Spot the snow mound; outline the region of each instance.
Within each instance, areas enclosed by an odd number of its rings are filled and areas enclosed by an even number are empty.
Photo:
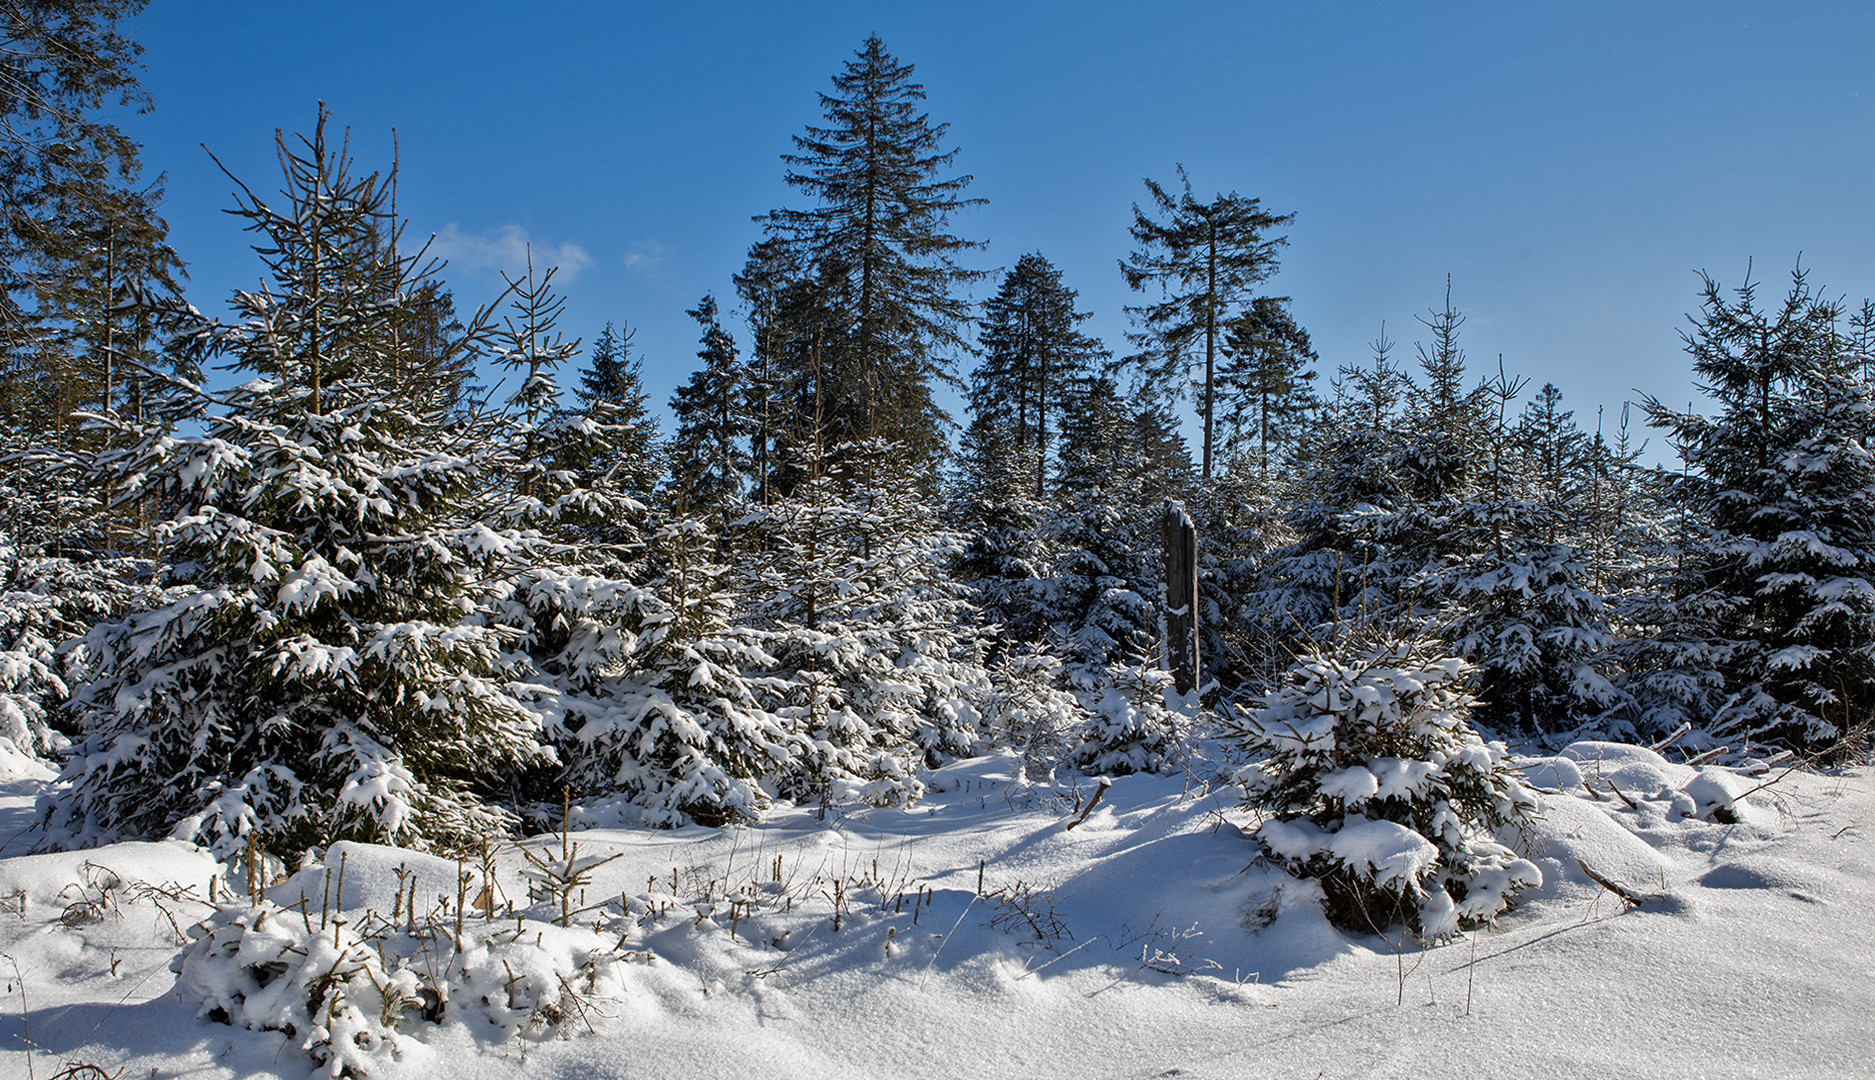
[[[28,905],[68,904],[88,886],[114,891],[130,884],[188,889],[197,897],[207,896],[211,880],[219,880],[223,870],[208,851],[182,841],[119,843],[100,849],[20,856],[0,859],[0,897],[22,897]]]
[[[1666,856],[1609,815],[1604,805],[1570,795],[1545,795],[1539,797],[1539,811],[1526,837],[1505,836],[1512,847],[1521,849],[1542,870],[1543,884],[1525,894],[1529,900],[1575,900],[1603,890],[1583,868],[1643,895],[1670,893],[1673,864]]]
[[[11,738],[0,736],[0,784],[24,780],[31,781],[50,781],[58,772],[44,761],[21,749]]]
[[[1761,781],[1720,766],[1690,766],[1671,763],[1651,749],[1615,743],[1586,741],[1574,743],[1562,751],[1559,760],[1576,762],[1583,784],[1591,793],[1606,792],[1627,803],[1649,804],[1648,819],[1674,821],[1689,817],[1726,824],[1773,825],[1777,816],[1772,808],[1755,804],[1746,798],[1767,786]]]
[[[1566,792],[1583,788],[1583,777],[1576,761],[1566,757],[1547,757],[1528,760],[1520,763],[1526,784],[1538,789]]]
[[[1022,756],[1014,750],[1000,750],[989,755],[959,760],[925,775],[927,798],[948,794],[996,799],[1020,795],[1029,788]]]

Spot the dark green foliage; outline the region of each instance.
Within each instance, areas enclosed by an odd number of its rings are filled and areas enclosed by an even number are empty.
[[[1229,192],[1204,203],[1196,199],[1182,164],[1177,171],[1184,190],[1176,198],[1151,179],[1145,181],[1157,219],[1135,204],[1131,234],[1138,247],[1119,266],[1130,288],[1161,287],[1162,300],[1127,310],[1150,329],[1135,339],[1147,349],[1138,359],[1145,379],[1182,395],[1191,351],[1202,342],[1204,365],[1199,387],[1203,439],[1202,478],[1213,476],[1218,355],[1230,309],[1247,301],[1253,289],[1277,271],[1276,253],[1287,238],[1267,234],[1294,221],[1294,215],[1275,215],[1261,209],[1260,200]]]
[[[1650,423],[1670,430],[1693,472],[1680,491],[1711,525],[1687,557],[1696,574],[1684,599],[1713,618],[1717,637],[1706,654],[1723,658],[1725,701],[1709,720],[1718,738],[1820,748],[1864,727],[1875,705],[1875,496],[1875,465],[1864,442],[1871,418],[1870,389],[1861,376],[1859,359],[1836,327],[1841,307],[1814,294],[1799,270],[1781,303],[1763,310],[1749,279],[1730,300],[1717,282],[1707,277],[1701,313],[1685,336],[1702,388],[1721,405],[1717,416],[1675,412],[1649,399]]]
[[[657,420],[649,413],[649,396],[643,385],[643,361],[630,352],[634,332],[628,327],[620,334],[609,321],[593,343],[576,395],[592,420],[619,428],[615,450],[591,461],[586,467],[589,484],[603,474],[611,476],[618,487],[635,498],[646,499],[661,477]]]
[[[997,425],[1011,437],[1010,446],[1032,459],[1033,493],[1041,498],[1056,418],[1063,410],[1075,384],[1086,376],[1092,364],[1108,356],[1104,347],[1076,329],[1091,314],[1075,310],[1076,292],[1062,284],[1060,272],[1037,252],[1023,256],[1005,277],[997,294],[985,303],[978,334],[984,360],[971,377],[970,396],[971,422]]]
[[[902,444],[921,461],[933,464],[942,457],[946,419],[932,397],[936,385],[954,378],[946,353],[964,350],[961,331],[970,307],[954,290],[984,275],[957,265],[954,255],[981,245],[946,232],[951,214],[982,201],[963,196],[971,177],[945,174],[956,153],[941,149],[949,125],[932,123],[920,109],[925,90],[875,35],[833,80],[835,93],[819,98],[827,122],[795,137],[796,153],[784,155],[788,182],[816,201],[812,209],[776,209],[762,219],[774,236],[789,243],[841,333],[821,333],[817,359],[829,367],[838,392],[821,400],[827,414],[841,414],[840,440],[884,439]]]
[[[1260,478],[1267,478],[1273,463],[1279,468],[1293,461],[1305,440],[1308,426],[1320,407],[1310,386],[1317,374],[1310,367],[1317,359],[1307,332],[1294,321],[1286,298],[1256,297],[1245,311],[1231,321],[1222,347],[1225,358],[1216,375],[1226,404],[1224,452],[1234,472],[1253,469]]]
[[[23,0],[0,7],[0,65],[6,73],[5,93],[0,94],[0,267],[6,274],[0,293],[0,421],[33,431],[40,444],[70,450],[82,440],[75,411],[131,410],[143,387],[136,365],[153,362],[151,319],[131,308],[130,299],[151,290],[175,291],[183,266],[166,241],[167,226],[156,213],[163,182],[141,182],[138,146],[102,116],[115,105],[147,110],[151,99],[136,85],[140,47],[124,35],[122,25],[143,10],[142,0]]]
[[[671,447],[670,501],[684,513],[719,514],[742,494],[751,465],[748,440],[757,429],[748,416],[749,381],[747,368],[739,359],[734,339],[719,324],[714,296],[705,296],[696,308],[688,312],[702,330],[699,357],[703,365],[674,393],[670,405],[678,425]]]

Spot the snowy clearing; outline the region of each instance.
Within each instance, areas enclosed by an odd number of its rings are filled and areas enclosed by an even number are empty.
[[[443,981],[454,996],[431,1024],[413,1007],[399,1039],[357,1059],[385,1077],[558,1077],[875,1076],[1284,1077],[1499,1075],[1662,1077],[1864,1076],[1875,1044],[1870,1028],[1875,794],[1869,771],[1743,775],[1674,765],[1636,747],[1592,742],[1526,765],[1533,782],[1552,787],[1528,848],[1546,879],[1491,930],[1427,950],[1397,936],[1346,936],[1326,924],[1309,885],[1259,863],[1234,791],[1179,777],[1125,776],[1072,829],[1094,787],[1054,790],[1026,782],[1014,755],[979,758],[930,774],[928,798],[909,809],[783,810],[755,827],[575,831],[581,888],[564,930],[540,881],[565,870],[557,835],[495,852],[495,886],[479,904],[481,865],[350,843],[271,887],[273,931],[308,943],[372,932],[386,972],[405,954],[410,980],[443,956],[463,896],[469,949]],[[330,1075],[292,1037],[200,1019],[209,983],[229,993],[241,962],[197,955],[180,984],[172,969],[193,926],[252,921],[242,872],[182,843],[135,843],[61,854],[0,857],[0,1073],[47,1078],[79,1062],[128,1078]],[[0,818],[16,827],[48,777],[16,762],[0,801]],[[1642,901],[1633,907],[1584,873],[1584,866]],[[437,938],[406,932],[427,920]]]

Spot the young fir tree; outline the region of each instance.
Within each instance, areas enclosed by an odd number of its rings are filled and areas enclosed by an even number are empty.
[[[858,796],[875,803],[908,803],[922,792],[917,769],[970,752],[978,745],[981,716],[975,702],[989,691],[976,613],[963,588],[944,572],[960,547],[956,537],[941,530],[909,476],[903,452],[883,444],[844,448],[837,460],[808,460],[808,479],[743,520],[738,585],[775,664],[764,672],[785,687],[779,712],[809,743],[784,780],[782,792],[800,800]]]
[[[1607,609],[1580,551],[1581,522],[1572,490],[1577,484],[1574,468],[1565,471],[1559,457],[1565,447],[1582,443],[1552,386],[1539,396],[1515,428],[1505,414],[1524,384],[1501,373],[1477,394],[1488,418],[1477,436],[1483,459],[1474,464],[1475,481],[1463,497],[1442,501],[1441,517],[1452,555],[1426,568],[1417,582],[1430,600],[1443,604],[1444,632],[1456,652],[1482,668],[1483,705],[1478,709],[1479,720],[1532,733],[1565,733],[1621,704],[1621,696],[1608,676],[1614,638]]]
[[[609,475],[622,490],[641,500],[648,498],[661,477],[658,421],[649,411],[649,396],[643,385],[643,362],[630,351],[635,332],[628,326],[620,333],[609,321],[594,342],[576,394],[586,414],[596,422],[624,429],[614,451],[593,460],[587,467],[587,483],[595,481],[600,475]]]
[[[1394,463],[1416,501],[1428,504],[1460,496],[1474,479],[1472,471],[1480,455],[1478,443],[1485,418],[1479,393],[1465,389],[1466,356],[1459,344],[1459,332],[1466,318],[1451,305],[1451,281],[1448,275],[1444,306],[1418,319],[1431,333],[1431,342],[1416,344],[1423,382],[1412,385],[1407,400],[1405,438]],[[1436,548],[1436,536],[1428,539]]]
[[[734,340],[720,325],[715,297],[706,295],[695,309],[687,312],[701,327],[700,368],[673,395],[670,406],[678,427],[671,443],[670,501],[683,514],[723,516],[742,494],[751,465],[748,440],[755,430],[748,413],[750,390],[747,367],[740,361]]]
[[[1621,421],[1590,490],[1601,511],[1595,519],[1600,528],[1593,541],[1619,635],[1613,650],[1618,683],[1626,706],[1605,722],[1610,737],[1651,744],[1686,726],[1696,729],[1680,745],[1709,750],[1704,723],[1724,703],[1725,667],[1731,651],[1718,630],[1731,605],[1702,580],[1694,554],[1707,546],[1707,526],[1693,512],[1687,475],[1637,465],[1641,447],[1632,444],[1628,431],[1628,408],[1624,405]]]
[[[1282,651],[1295,652],[1333,640],[1342,624],[1366,622],[1391,612],[1400,599],[1399,587],[1411,572],[1402,565],[1391,525],[1408,504],[1408,491],[1395,469],[1400,441],[1401,405],[1410,380],[1391,360],[1392,343],[1382,328],[1371,367],[1343,366],[1335,383],[1335,395],[1324,415],[1322,435],[1297,477],[1283,514],[1284,529],[1293,537],[1267,559],[1257,592],[1245,603],[1249,616]]]
[[[1320,406],[1310,386],[1317,374],[1309,368],[1317,359],[1306,330],[1295,322],[1286,298],[1258,297],[1230,323],[1221,347],[1225,359],[1217,371],[1217,381],[1226,406],[1223,451],[1234,473],[1254,469],[1259,479],[1267,479],[1273,465],[1280,469],[1293,461]]]
[[[1047,626],[1035,597],[1052,561],[1053,548],[1040,529],[1048,507],[1029,486],[1040,455],[1033,445],[1017,445],[1014,434],[999,423],[974,414],[963,435],[957,456],[951,518],[967,540],[951,569],[952,576],[970,588],[977,604],[995,627],[999,654],[1003,647],[1032,648],[1044,641]]]
[[[587,823],[720,824],[752,818],[768,805],[769,793],[812,748],[773,707],[782,689],[758,674],[776,664],[758,631],[734,625],[733,596],[725,585],[727,569],[714,560],[715,532],[700,519],[688,518],[662,524],[646,539],[647,558],[655,571],[642,589],[610,583],[589,591],[581,612],[599,630],[582,643],[580,663],[553,698],[549,726],[566,767],[564,777],[580,795]]]
[[[1283,486],[1252,468],[1239,468],[1235,462],[1198,493],[1188,507],[1200,538],[1198,567],[1200,656],[1205,681],[1224,689],[1252,684],[1264,663],[1281,652],[1281,642],[1261,615],[1262,577],[1272,555],[1293,537],[1281,519]]]
[[[1216,435],[1217,363],[1231,308],[1245,302],[1254,288],[1277,271],[1276,253],[1287,238],[1267,234],[1293,222],[1294,215],[1274,215],[1262,209],[1260,200],[1229,192],[1204,203],[1196,199],[1182,164],[1176,169],[1184,191],[1175,197],[1149,178],[1145,182],[1157,219],[1135,204],[1131,234],[1138,247],[1119,266],[1130,288],[1138,290],[1157,284],[1163,298],[1127,311],[1149,329],[1136,339],[1150,348],[1142,356],[1154,358],[1142,376],[1154,384],[1184,393],[1189,352],[1202,342],[1204,362],[1198,387],[1203,436],[1202,478],[1208,481],[1213,475]]]
[[[785,431],[799,429],[791,416],[789,384],[800,372],[789,361],[799,355],[799,338],[805,328],[789,318],[800,309],[793,295],[804,290],[804,275],[797,252],[779,238],[771,237],[752,246],[742,271],[733,278],[751,332],[750,395],[752,493],[757,504],[768,505],[776,451]]]
[[[1656,476],[1657,510],[1639,510],[1650,518],[1630,545],[1634,563],[1613,603],[1620,636],[1612,650],[1617,672],[1617,684],[1628,707],[1607,720],[1608,735],[1651,744],[1689,724],[1694,730],[1681,744],[1703,750],[1717,746],[1706,726],[1726,702],[1727,671],[1733,647],[1723,633],[1735,607],[1730,598],[1704,581],[1699,554],[1715,546],[1710,528],[1691,513],[1690,499],[1667,494],[1669,490],[1690,494],[1683,478]]]
[[[1362,627],[1333,645],[1302,653],[1255,708],[1236,710],[1225,730],[1253,760],[1239,775],[1249,804],[1265,816],[1254,837],[1267,855],[1295,875],[1320,881],[1326,916],[1343,929],[1374,934],[1401,923],[1429,942],[1494,921],[1522,889],[1541,884],[1540,870],[1493,838],[1493,829],[1526,826],[1537,810],[1536,798],[1512,769],[1504,745],[1484,742],[1470,724],[1476,669],[1420,634],[1389,637]]]
[[[177,836],[231,855],[252,837],[281,852],[346,838],[420,846],[487,835],[510,819],[480,796],[498,772],[549,762],[534,712],[504,689],[503,634],[467,621],[477,583],[510,575],[531,557],[529,536],[463,520],[459,512],[480,480],[471,433],[385,393],[396,327],[425,272],[381,241],[399,228],[387,212],[387,177],[355,175],[348,154],[328,146],[323,108],[313,134],[297,147],[278,137],[286,184],[281,201],[264,200],[243,187],[238,213],[256,234],[272,280],[260,290],[235,294],[233,323],[199,320],[186,341],[228,357],[253,378],[228,392],[179,388],[205,406],[201,435],[172,435],[119,421],[112,431],[122,448],[99,455],[97,477],[125,503],[164,492],[175,509],[154,526],[176,563],[194,569],[169,601],[99,625],[87,638],[97,673],[74,697],[86,734],[41,810],[48,843],[82,846],[119,838]]]
[[[566,342],[557,327],[565,302],[552,289],[553,268],[537,274],[529,251],[525,274],[518,279],[505,276],[510,310],[492,336],[492,362],[516,383],[502,413],[491,421],[488,439],[479,449],[495,467],[491,470],[498,482],[490,493],[497,501],[485,511],[495,521],[527,528],[557,522],[574,510],[584,492],[579,484],[578,455],[568,453],[569,430],[560,408],[559,368],[580,350],[578,340]]]
[[[1341,553],[1344,565],[1359,564],[1363,617],[1387,624],[1418,623],[1444,604],[1447,624],[1462,614],[1437,590],[1446,571],[1492,546],[1495,527],[1487,516],[1478,520],[1472,512],[1490,498],[1489,477],[1481,479],[1482,464],[1492,459],[1495,433],[1502,432],[1487,404],[1492,399],[1484,383],[1466,390],[1466,359],[1457,339],[1465,318],[1452,307],[1448,278],[1445,304],[1419,321],[1432,331],[1432,341],[1417,345],[1422,380],[1406,383],[1401,421],[1394,426],[1386,469],[1399,486],[1384,512],[1375,507],[1355,518],[1367,540],[1362,551]],[[1495,399],[1507,402],[1514,392]]]
[[[0,529],[0,738],[27,757],[55,760],[76,733],[64,714],[72,687],[81,685],[91,672],[90,656],[84,647],[64,647],[100,622],[118,615],[136,604],[156,601],[161,589],[151,578],[149,560],[104,552],[69,552],[65,555],[47,555],[14,545],[5,531]],[[0,480],[0,498],[10,494]]]
[[[1158,524],[1164,497],[1175,492],[1150,466],[1156,454],[1163,459],[1171,449],[1142,442],[1142,432],[1166,439],[1150,405],[1139,409],[1119,396],[1111,380],[1095,377],[1076,392],[1067,414],[1059,460],[1058,505],[1045,521],[1042,533],[1055,551],[1054,565],[1034,590],[1034,602],[1049,631],[1049,650],[1063,660],[1062,675],[1089,715],[1072,756],[1073,763],[1095,772],[1151,771],[1172,763],[1179,750],[1179,721],[1165,701],[1173,680],[1159,663],[1161,575]]]
[[[1689,559],[1720,610],[1718,628],[1725,655],[1725,701],[1709,720],[1714,736],[1734,744],[1768,742],[1804,748],[1825,747],[1864,727],[1875,704],[1875,592],[1870,569],[1875,556],[1875,471],[1863,442],[1870,420],[1869,390],[1837,327],[1840,307],[1815,295],[1799,270],[1781,304],[1761,310],[1749,279],[1729,300],[1717,282],[1707,277],[1701,315],[1685,336],[1701,386],[1722,408],[1716,417],[1677,412],[1649,399],[1650,422],[1672,431],[1692,471],[1686,490],[1710,526],[1704,541]]]
[[[943,456],[945,418],[933,395],[938,385],[953,378],[947,353],[965,351],[961,330],[969,315],[969,304],[956,290],[984,275],[957,265],[954,256],[982,245],[946,232],[951,215],[982,200],[965,197],[969,175],[946,175],[957,151],[941,149],[949,125],[932,123],[920,105],[926,95],[911,66],[897,61],[874,35],[834,79],[834,93],[819,97],[826,121],[794,139],[798,152],[784,156],[788,182],[817,203],[809,209],[777,209],[761,219],[774,237],[788,242],[843,332],[838,341],[822,341],[819,355],[834,367],[826,375],[843,390],[824,404],[841,413],[838,438],[851,441],[879,438],[902,445],[923,464],[932,466]]]

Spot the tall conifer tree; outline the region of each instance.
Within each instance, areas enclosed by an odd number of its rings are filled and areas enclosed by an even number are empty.
[[[750,465],[748,439],[753,430],[747,411],[748,384],[746,366],[740,361],[734,339],[721,327],[715,298],[707,294],[696,308],[687,312],[701,329],[699,357],[703,364],[673,396],[670,405],[678,424],[672,447],[672,481],[674,501],[691,513],[716,513],[741,495]]]
[[[1138,290],[1157,284],[1162,299],[1127,310],[1150,329],[1135,339],[1148,348],[1139,357],[1149,379],[1159,386],[1184,388],[1190,350],[1202,344],[1204,366],[1198,389],[1203,434],[1202,477],[1209,480],[1214,468],[1218,355],[1231,309],[1248,301],[1254,288],[1277,271],[1277,251],[1287,238],[1268,234],[1294,221],[1294,215],[1275,215],[1263,209],[1258,198],[1247,198],[1233,191],[1203,203],[1196,198],[1182,164],[1177,169],[1183,190],[1176,196],[1151,179],[1145,180],[1153,213],[1134,205],[1131,233],[1138,247],[1119,266],[1130,288]]]
[[[1720,601],[1717,627],[1727,699],[1710,719],[1719,738],[1819,746],[1865,727],[1875,704],[1875,481],[1875,461],[1862,441],[1871,418],[1872,395],[1837,325],[1841,308],[1813,292],[1799,269],[1781,303],[1762,308],[1749,279],[1729,299],[1716,281],[1706,278],[1702,312],[1685,336],[1701,385],[1721,406],[1717,417],[1678,412],[1648,400],[1650,423],[1670,429],[1693,471],[1681,492],[1703,513],[1711,529],[1690,556],[1701,591]]]
[[[1091,364],[1107,355],[1105,348],[1076,328],[1092,314],[1076,310],[1077,293],[1062,283],[1060,272],[1039,253],[1023,255],[1005,277],[997,294],[985,303],[978,339],[985,358],[971,379],[970,406],[973,418],[999,424],[1034,459],[1033,485],[1036,498],[1043,494],[1053,419],[1065,409],[1072,385],[1085,376]]]
[[[969,175],[947,175],[957,151],[941,149],[949,125],[933,123],[919,106],[926,96],[910,65],[898,62],[874,35],[834,79],[834,93],[820,95],[826,121],[795,137],[796,153],[784,155],[789,183],[817,202],[811,209],[777,209],[761,219],[773,234],[796,246],[844,328],[840,354],[842,401],[827,403],[843,412],[843,439],[883,438],[905,444],[923,461],[934,462],[943,455],[945,419],[933,396],[936,384],[954,379],[948,354],[965,350],[960,328],[970,315],[968,301],[956,291],[984,274],[957,265],[955,255],[982,245],[947,232],[951,215],[982,200],[965,197]]]

